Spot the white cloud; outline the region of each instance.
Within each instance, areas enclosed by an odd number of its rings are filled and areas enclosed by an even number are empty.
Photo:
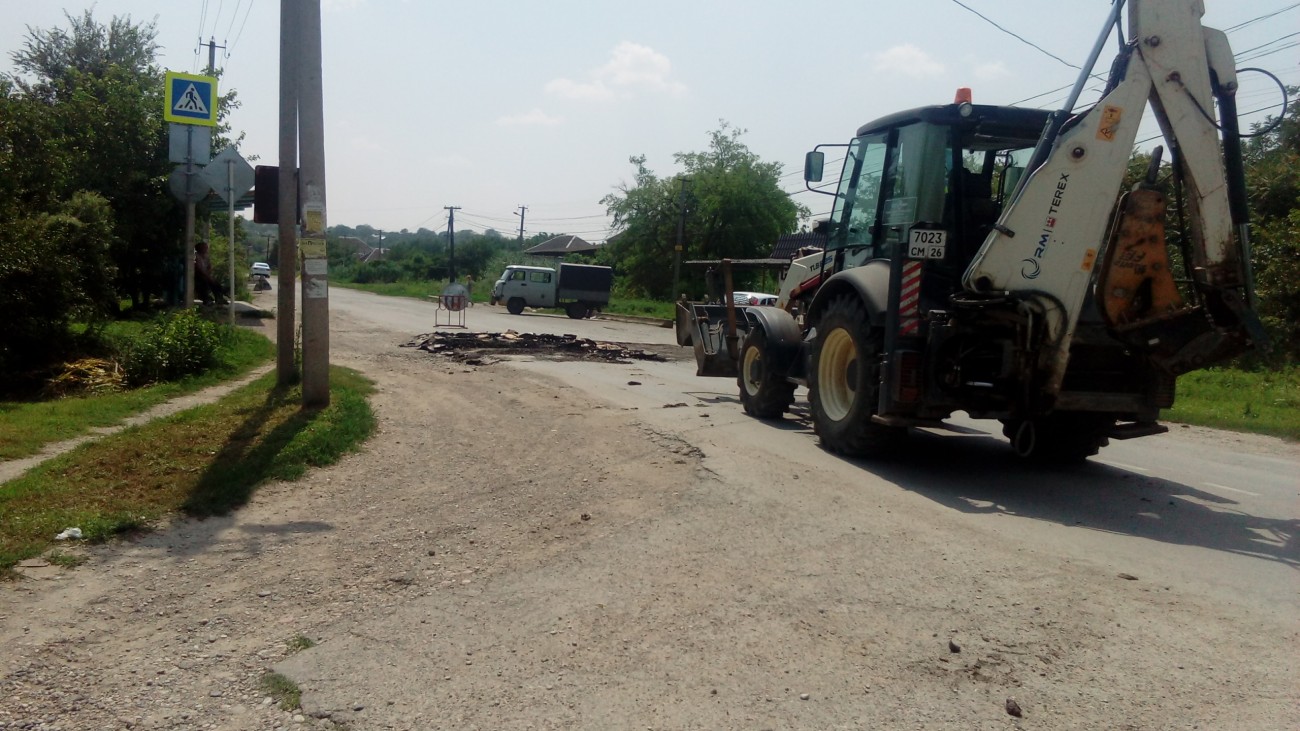
[[[588,74],[587,80],[575,80],[567,78],[557,78],[544,85],[547,92],[563,98],[587,100],[602,100],[618,97],[629,98],[638,90],[643,90],[677,96],[685,94],[686,86],[672,78],[672,63],[666,56],[649,47],[625,41],[612,50],[608,61]]]
[[[599,100],[613,98],[616,94],[602,82],[596,81],[584,83],[565,78],[557,78],[547,83],[544,88],[546,92],[568,99]]]
[[[1004,63],[1000,61],[979,64],[974,67],[973,72],[976,79],[982,81],[991,81],[1009,76],[1010,72]]]
[[[534,109],[528,112],[516,115],[508,115],[498,118],[494,123],[500,126],[554,126],[563,123],[563,118],[547,114],[540,109]]]
[[[901,75],[917,77],[942,75],[945,70],[944,65],[921,49],[911,44],[902,44],[877,53],[869,54],[874,71],[896,73]]]

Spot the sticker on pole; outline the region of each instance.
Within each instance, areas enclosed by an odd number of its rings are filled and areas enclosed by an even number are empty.
[[[215,77],[204,76],[167,71],[165,81],[164,119],[169,122],[194,125],[217,126],[217,81]]]

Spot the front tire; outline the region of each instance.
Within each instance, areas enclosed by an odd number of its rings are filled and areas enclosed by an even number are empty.
[[[760,419],[780,419],[793,402],[795,385],[787,381],[783,374],[774,372],[767,346],[767,335],[762,327],[755,325],[748,334],[741,349],[739,371],[737,378],[741,403],[746,413]]]
[[[522,298],[514,297],[507,301],[506,306],[509,313],[513,315],[518,315],[522,313],[525,307],[525,302]]]
[[[815,432],[824,446],[832,451],[848,455],[876,455],[895,448],[906,430],[872,422],[878,404],[884,333],[872,326],[860,301],[855,296],[844,296],[831,301],[817,325],[817,335],[812,347],[809,381],[809,397]]]

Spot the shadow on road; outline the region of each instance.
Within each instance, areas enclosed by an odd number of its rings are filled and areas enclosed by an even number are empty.
[[[943,436],[915,431],[903,450],[883,460],[847,460],[861,468],[948,507],[968,513],[1000,513],[1176,544],[1195,546],[1263,558],[1300,568],[1300,548],[1296,539],[1300,521],[1251,515],[1238,502],[1173,481],[1142,475],[1093,461],[1071,466],[1046,466],[1024,462],[1011,452],[1004,441],[988,435]]]

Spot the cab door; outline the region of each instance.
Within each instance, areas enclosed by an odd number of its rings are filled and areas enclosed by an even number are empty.
[[[555,288],[553,281],[554,273],[550,271],[529,271],[527,284],[529,295],[529,304],[536,307],[556,307]]]

